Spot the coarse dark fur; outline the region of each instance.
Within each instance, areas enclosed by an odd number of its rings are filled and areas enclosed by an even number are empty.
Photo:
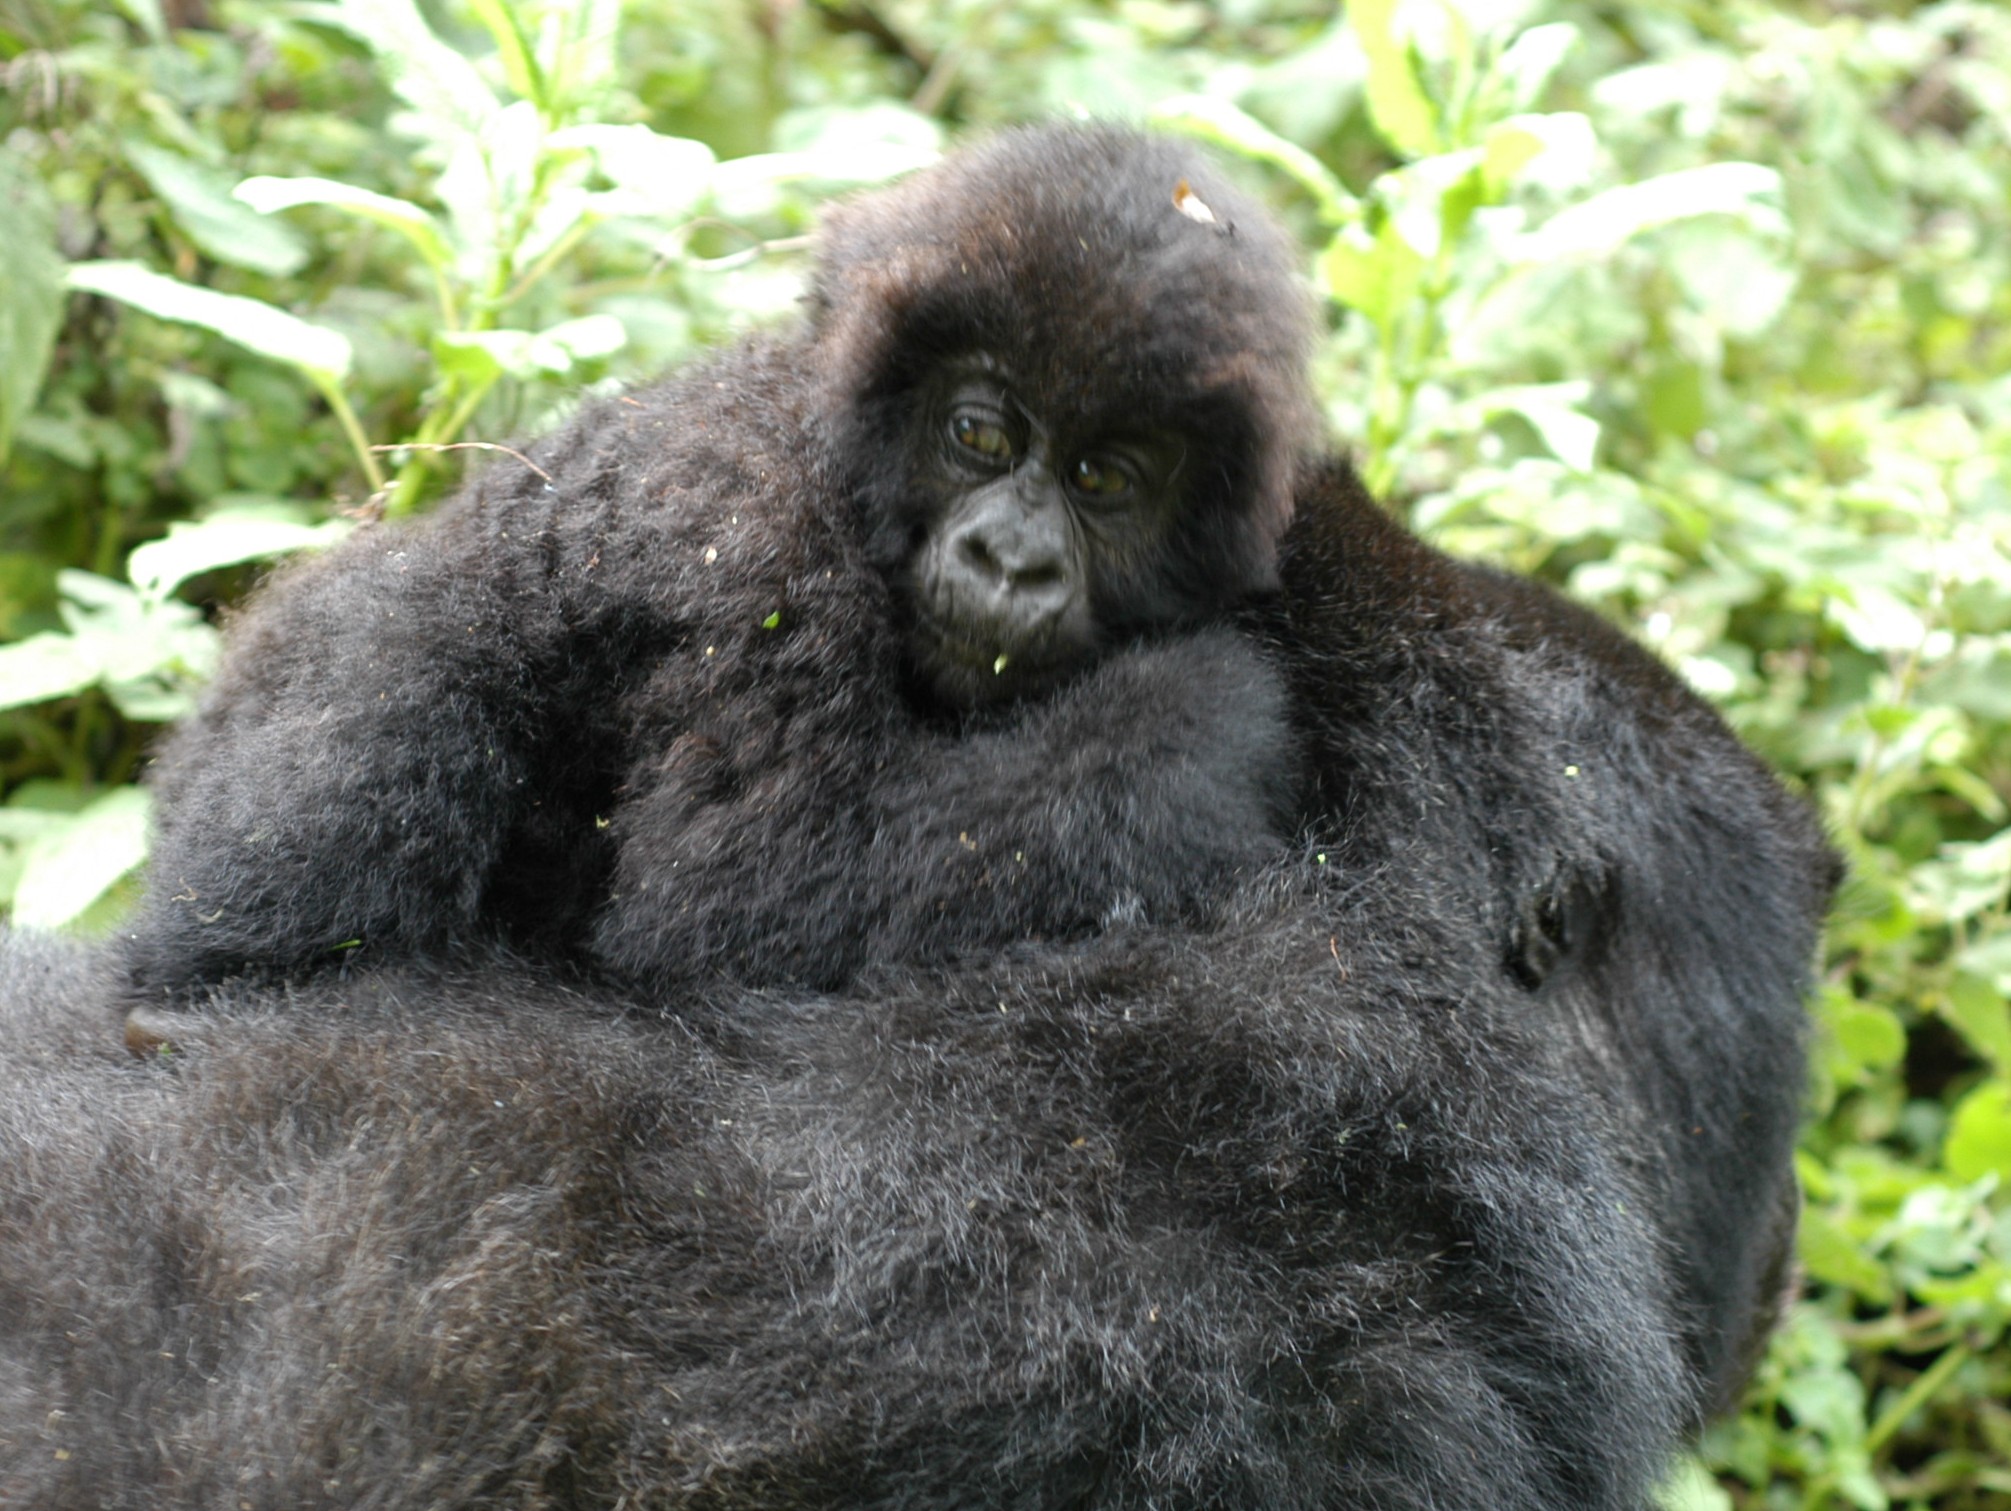
[[[1346,468],[1330,467],[1307,485],[1282,551],[1283,592],[1268,625],[1284,664],[1327,863],[1366,879],[1401,877],[1467,918],[1526,998],[1528,1021],[1574,1044],[1586,1086],[1608,1099],[1648,1142],[1613,1152],[1638,1162],[1653,1196],[1650,1220],[1667,1247],[1698,1417],[1732,1405],[1789,1282],[1798,1199],[1790,1161],[1804,1086],[1802,991],[1839,866],[1811,814],[1668,669],[1601,619],[1530,582],[1450,559],[1420,543],[1370,500]]]
[[[1652,1198],[1620,1157],[1638,1137],[1495,970],[1479,970],[1472,927],[1389,885],[1254,910],[1225,936],[1131,930],[936,977],[882,979],[846,997],[744,996],[645,1021],[605,990],[570,992],[527,966],[388,968],[296,989],[227,991],[173,1064],[119,1064],[93,1052],[103,993],[69,990],[31,955],[6,961],[0,1130],[0,1502],[55,1510],[200,1507],[1196,1508],[1635,1509],[1678,1428],[1687,1386]]]
[[[1522,582],[1445,560],[1399,529],[1335,466],[1301,473],[1294,523],[1253,462],[1212,539],[1236,563],[1232,522],[1278,548],[1213,602],[1133,625],[1092,671],[966,726],[915,702],[878,535],[829,505],[870,483],[824,468],[887,452],[817,418],[800,372],[803,336],[754,344],[656,394],[595,412],[533,454],[550,478],[497,472],[441,524],[306,567],[248,616],[217,698],[167,762],[153,908],[123,966],[178,992],[252,966],[294,972],[355,932],[387,972],[225,988],[178,1070],[108,1068],[61,1046],[12,1065],[0,1253],[0,1448],[51,1479],[48,1504],[207,1504],[242,1467],[253,1504],[1019,1505],[1635,1508],[1678,1431],[1728,1402],[1779,1301],[1791,1250],[1803,984],[1833,865],[1807,815],[1668,672],[1599,621]],[[39,985],[19,955],[5,968],[21,1045],[77,1033],[61,1001],[130,1001],[130,987]],[[631,984],[561,980],[551,957],[581,933]],[[1227,629],[1193,631],[1275,571],[1279,592]],[[873,972],[840,997],[748,991],[747,981],[841,982]],[[546,963],[484,963],[486,932],[508,932]],[[1039,201],[1001,194],[1038,267]],[[892,969],[962,948],[964,963],[917,975]]]
[[[271,583],[237,625],[229,658],[198,715],[174,735],[153,777],[159,816],[148,894],[128,949],[139,1001],[247,972],[279,977],[348,959],[395,960],[486,932],[544,952],[578,951],[640,980],[702,976],[837,985],[865,960],[920,959],[1027,938],[1077,937],[1112,916],[1195,920],[1225,878],[1274,856],[1292,824],[1294,766],[1278,675],[1243,637],[1192,631],[1275,584],[1276,539],[1290,514],[1293,461],[1309,437],[1307,304],[1286,239],[1188,147],[1110,127],[1013,132],[831,216],[803,328],[750,341],[650,391],[597,405],[415,526],[374,529]],[[1023,701],[973,725],[914,677],[909,641],[927,628],[905,565],[938,525],[939,496],[915,479],[943,441],[915,433],[931,374],[974,353],[1084,434],[1146,420],[1182,439],[1178,512],[1162,532],[1087,557],[1083,586],[1094,641],[1058,664],[1016,654],[991,676]],[[1202,225],[1175,204],[1183,185],[1224,219]]]
[[[1833,866],[1808,816],[1669,673],[1596,620],[1524,583],[1447,561],[1404,534],[1336,469],[1305,484],[1273,621],[1332,844],[1252,878],[1212,928],[1130,927],[925,973],[877,971],[836,997],[715,987],[638,997],[517,960],[438,962],[222,994],[172,1063],[127,1065],[101,1037],[109,974],[18,942],[0,969],[0,1502],[66,1507],[302,1506],[1149,1507],[1638,1511],[1679,1433],[1730,1400],[1780,1298],[1791,1248],[1803,980]]]

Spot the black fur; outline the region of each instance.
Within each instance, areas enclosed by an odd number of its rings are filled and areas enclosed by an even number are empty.
[[[1573,1046],[1584,1084],[1636,1121],[1645,1142],[1616,1151],[1637,1160],[1653,1193],[1653,1223],[1667,1245],[1698,1415],[1731,1405],[1790,1278],[1797,1196],[1790,1160],[1804,1082],[1802,988],[1838,868],[1811,815],[1663,665],[1595,616],[1526,581],[1448,559],[1404,532],[1338,467],[1307,488],[1283,552],[1284,595],[1269,625],[1288,667],[1292,706],[1333,864],[1358,877],[1398,876],[1473,920],[1505,974],[1527,993],[1528,1020]]]
[[[839,465],[885,455],[845,397],[873,394],[874,304],[907,268],[963,269],[969,259],[930,220],[971,204],[1038,250],[1073,200],[1049,197],[1037,158],[1032,135],[943,201],[888,197],[900,251],[869,286],[832,250],[812,334],[758,342],[655,393],[595,410],[533,454],[545,474],[498,471],[438,523],[301,568],[248,614],[217,696],[163,765],[161,845],[149,915],[118,970],[205,1004],[172,1065],[121,1066],[90,1046],[131,982],[17,944],[0,965],[10,1056],[0,1068],[0,1476],[0,1502],[44,1505],[906,1507],[1485,1507],[1636,1511],[1677,1434],[1730,1399],[1778,1303],[1791,1249],[1804,978],[1834,866],[1809,817],[1670,674],[1599,621],[1522,582],[1447,561],[1392,524],[1338,466],[1301,472],[1291,527],[1277,479],[1298,426],[1290,362],[1265,356],[1226,419],[1242,456],[1191,560],[1228,563],[1219,601],[1177,590],[1085,677],[966,728],[911,698],[879,524],[832,501],[880,493]],[[309,967],[354,932],[385,970],[197,990],[231,971]],[[1267,235],[1255,212],[1195,178],[1234,234],[1201,227],[1214,249]],[[630,984],[566,974],[564,942],[584,937]],[[1228,629],[1194,630],[1270,580],[1278,590]],[[1163,309],[1217,339],[1203,297]],[[746,984],[853,980],[838,996]],[[502,931],[544,963],[492,955]]]
[[[270,584],[238,625],[230,658],[199,714],[170,741],[154,777],[160,815],[147,902],[130,940],[131,972],[143,1002],[243,972],[284,975],[350,958],[399,959],[486,931],[547,952],[588,946],[599,963],[652,982],[707,974],[836,985],[867,959],[920,958],[1031,937],[1076,937],[1116,915],[1192,921],[1224,878],[1274,855],[1291,826],[1293,765],[1277,672],[1228,634],[1165,639],[1275,585],[1276,538],[1289,516],[1293,458],[1308,438],[1306,304],[1285,239],[1190,150],[1169,141],[1088,126],[1015,133],[834,213],[804,328],[748,343],[649,392],[597,405],[414,528],[373,530]],[[908,684],[902,565],[930,524],[927,494],[910,486],[916,387],[945,361],[979,351],[1066,413],[1150,416],[1187,438],[1181,510],[1162,537],[1093,565],[1090,602],[1108,654],[1087,681],[1019,689],[1034,698],[972,735]],[[1181,214],[1174,195],[1183,184],[1237,224],[1232,235]]]
[[[1637,1511],[1678,1433],[1729,1399],[1779,1299],[1792,1239],[1791,1135],[1801,1079],[1799,993],[1832,865],[1807,816],[1668,673],[1596,621],[1526,585],[1444,560],[1402,533],[1338,472],[1308,483],[1281,561],[1286,596],[1268,628],[1287,655],[1299,732],[1321,777],[1332,843],[1251,878],[1212,929],[1128,928],[921,975],[878,970],[839,997],[712,988],[638,999],[513,960],[442,963],[223,993],[168,1064],[129,1065],[101,1034],[111,984],[81,962],[17,943],[0,967],[0,1503],[74,1507],[314,1506],[1151,1507]]]
[[[1640,1139],[1626,1112],[1581,1085],[1573,1051],[1483,959],[1471,921],[1435,915],[1429,898],[1386,878],[1339,895],[1260,900],[1221,937],[1127,931],[941,977],[878,980],[846,997],[741,996],[659,1020],[616,1016],[608,991],[570,992],[521,965],[324,977],[282,1000],[247,988],[215,1005],[173,1065],[114,1065],[89,1050],[103,997],[71,1010],[19,955],[9,962],[0,1100],[0,1501],[47,1508],[552,1506],[839,1507],[1638,1508],[1688,1393],[1651,1193],[1620,1155]]]

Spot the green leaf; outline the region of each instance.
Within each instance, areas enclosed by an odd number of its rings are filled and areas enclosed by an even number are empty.
[[[309,253],[304,241],[287,226],[268,220],[230,196],[235,176],[144,142],[131,140],[124,145],[124,155],[140,171],[196,246],[213,260],[275,276],[291,275],[306,263]]]
[[[1941,1006],[1941,1015],[1953,1024],[1973,1049],[1996,1067],[1999,1074],[2011,1074],[2011,1003],[1993,981],[1958,969],[1946,999]],[[1957,964],[1963,964],[1963,956],[1957,953]]]
[[[481,138],[500,110],[498,99],[472,63],[439,39],[428,26],[413,0],[337,0],[328,10],[317,12],[317,18],[333,21],[373,49],[397,93],[417,112],[418,124],[436,139]]]
[[[583,150],[591,153],[600,172],[624,195],[635,198],[633,211],[602,201],[603,213],[632,213],[673,223],[692,214],[710,191],[715,158],[710,148],[701,142],[664,135],[640,124],[618,125],[596,123],[567,128],[552,134],[547,143],[554,151]]]
[[[2011,993],[2011,929],[2003,929],[1964,946],[1957,952],[1956,960],[1962,970],[1992,982],[2000,992]]]
[[[1984,841],[1941,844],[1932,860],[1921,862],[1912,873],[1910,890],[1917,909],[1937,922],[1964,922],[1997,907],[2011,892],[2011,827]]]
[[[72,922],[145,859],[150,807],[148,793],[136,787],[121,787],[108,792],[28,846],[14,896],[13,922],[23,928],[53,928]]]
[[[492,382],[500,375],[529,378],[545,375],[562,376],[572,371],[579,361],[611,355],[626,343],[626,332],[620,321],[609,315],[597,314],[566,322],[536,333],[516,330],[435,334],[434,344],[444,364],[476,384]]]
[[[1986,1082],[1973,1089],[1955,1108],[1942,1154],[1945,1168],[1958,1180],[1969,1181],[1994,1173],[2001,1181],[2011,1181],[2011,1083],[2000,1079]]]
[[[322,382],[337,383],[348,371],[352,358],[350,343],[340,333],[311,323],[261,301],[199,288],[149,270],[137,262],[102,261],[71,264],[67,274],[70,288],[111,297],[156,317],[199,326],[258,354],[296,366]]]
[[[1593,470],[1602,426],[1580,408],[1591,400],[1591,385],[1587,380],[1561,383],[1518,385],[1488,390],[1459,408],[1461,414],[1488,424],[1506,413],[1518,416],[1534,429],[1548,451],[1574,471],[1586,475]]]
[[[1391,222],[1386,221],[1374,236],[1361,226],[1348,227],[1334,237],[1319,259],[1318,270],[1322,285],[1331,297],[1360,312],[1386,331],[1420,291],[1426,260],[1403,239]]]
[[[236,198],[262,216],[305,205],[327,206],[396,230],[412,243],[431,268],[445,268],[453,256],[438,222],[425,210],[408,202],[353,185],[319,177],[288,178],[261,176],[243,180],[233,191]]]
[[[617,80],[622,0],[573,0],[569,3],[544,6],[538,51],[550,99],[548,109],[554,116],[562,110],[589,105]]]
[[[117,8],[142,30],[150,42],[156,45],[166,44],[169,35],[161,0],[118,0]]]
[[[12,644],[0,645],[0,709],[23,706],[72,695],[97,683],[100,668],[71,635],[51,631],[37,634]]]
[[[1347,14],[1368,60],[1366,96],[1372,123],[1387,142],[1405,157],[1423,157],[1436,151],[1440,145],[1438,115],[1417,74],[1408,40],[1398,35],[1393,24],[1400,0],[1348,0]]]
[[[496,43],[509,87],[519,96],[548,109],[552,103],[547,97],[544,76],[516,12],[518,8],[501,0],[469,0],[470,8]],[[569,8],[561,6],[551,8],[557,12]]]
[[[1846,584],[1826,605],[1829,617],[1856,646],[1871,652],[1906,652],[1918,649],[1927,630],[1920,611],[1890,590],[1874,584]]]
[[[101,683],[118,707],[131,718],[155,723],[180,716],[192,705],[192,686],[212,672],[219,653],[220,635],[193,606],[177,601],[148,599],[128,585],[72,568],[56,574],[62,598],[58,609],[69,633],[46,633],[0,649],[0,707],[63,697]]]
[[[1658,1511],[1733,1511],[1733,1501],[1692,1454],[1684,1454],[1669,1473],[1655,1495]]]
[[[721,215],[730,219],[768,214],[777,207],[783,186],[808,186],[834,189],[877,182],[929,165],[941,155],[941,125],[903,106],[887,103],[864,107],[830,107],[792,112],[776,124],[777,151],[720,161],[713,175],[713,193]]]
[[[45,190],[13,155],[0,151],[0,221],[7,229],[0,237],[0,463],[7,458],[17,426],[34,408],[62,319],[64,264],[57,249],[54,208]]]
[[[1518,125],[1503,124],[1489,129],[1483,144],[1482,175],[1490,201],[1498,201],[1515,181],[1525,167],[1543,153],[1547,144],[1541,136]]]
[[[1889,1304],[1893,1287],[1884,1267],[1864,1251],[1854,1236],[1815,1204],[1804,1207],[1797,1236],[1798,1255],[1809,1276],[1847,1290],[1877,1304]]]
[[[1724,162],[1665,174],[1607,190],[1562,211],[1521,240],[1518,259],[1527,264],[1607,257],[1632,238],[1659,227],[1713,213],[1736,216],[1771,234],[1786,234],[1786,221],[1768,201],[1781,193],[1781,177],[1775,170],[1752,163]]]
[[[1890,1008],[1859,999],[1844,988],[1826,987],[1819,996],[1820,1016],[1829,1033],[1823,1044],[1830,1079],[1838,1086],[1859,1084],[1870,1076],[1899,1064],[1906,1047],[1906,1031]]]
[[[137,547],[128,555],[127,576],[143,594],[157,599],[166,597],[185,581],[206,571],[334,543],[353,531],[352,521],[336,519],[317,524],[307,523],[302,507],[282,501],[221,508],[197,522],[171,522],[166,537]]]
[[[1793,264],[1760,240],[1750,228],[1719,216],[1670,229],[1662,252],[1663,262],[1695,306],[1733,338],[1751,340],[1763,334],[1785,310],[1799,279]]]
[[[1425,157],[1380,177],[1371,191],[1387,212],[1388,223],[1422,256],[1429,259],[1457,240],[1482,197],[1482,151],[1476,147]]]
[[[1502,52],[1493,65],[1492,74],[1505,87],[1509,109],[1518,112],[1532,110],[1555,73],[1579,39],[1578,28],[1568,22],[1555,22],[1531,27],[1516,37]]]

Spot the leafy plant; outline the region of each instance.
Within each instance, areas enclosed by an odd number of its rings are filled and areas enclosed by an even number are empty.
[[[1714,1427],[1664,1495],[1679,1508],[1906,1507],[1983,1511],[2011,1493],[2011,705],[2011,12],[1976,0],[1885,7],[1652,0],[1353,0],[1342,15],[1286,0],[1203,5],[1112,0],[777,6],[359,0],[290,7],[212,0],[213,27],[174,29],[152,5],[43,0],[0,18],[8,155],[0,166],[0,525],[1,889],[21,921],[108,924],[144,843],[144,797],[130,785],[149,730],[182,709],[216,652],[208,607],[243,590],[248,563],[329,538],[349,511],[423,509],[481,449],[543,425],[581,390],[658,368],[797,296],[793,250],[822,196],[926,159],[949,129],[1084,108],[1146,116],[1224,145],[1308,238],[1311,275],[1335,316],[1320,371],[1330,416],[1376,486],[1447,547],[1550,577],[1651,643],[1818,804],[1851,864],[1818,994],[1802,1256],[1808,1283],[1737,1418]]]

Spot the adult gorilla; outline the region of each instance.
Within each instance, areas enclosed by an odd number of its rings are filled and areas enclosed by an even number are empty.
[[[1636,1511],[1679,1433],[1735,1391],[1780,1294],[1792,1233],[1791,1137],[1800,1076],[1798,996],[1830,868],[1807,816],[1666,671],[1576,609],[1427,552],[1336,475],[1309,484],[1285,550],[1280,635],[1336,844],[1253,878],[1214,929],[1129,928],[928,973],[879,971],[838,997],[715,986],[645,1003],[505,960],[409,967],[222,993],[170,1065],[125,1063],[102,1039],[102,1010],[117,988],[86,961],[18,945],[0,973],[9,1056],[0,1066],[0,1501],[47,1506],[1281,1507]]]
[[[826,270],[823,335],[864,354],[893,328],[890,394],[837,361],[813,369],[924,427],[934,444],[837,448],[913,471],[885,497],[924,505],[900,530],[858,532],[801,419],[800,345],[755,346],[621,418],[611,407],[535,455],[565,491],[511,478],[424,537],[444,554],[363,543],[254,615],[218,702],[172,763],[157,894],[125,982],[28,950],[5,965],[11,1058],[0,1072],[0,1475],[0,1496],[40,1505],[1282,1506],[1635,1508],[1676,1434],[1735,1390],[1778,1296],[1791,1242],[1801,990],[1831,865],[1808,817],[1669,674],[1606,627],[1526,584],[1446,561],[1396,528],[1337,467],[1291,473],[1296,357],[1266,252],[1220,315],[1201,294],[1153,306],[1130,344],[1101,316],[1039,340],[1025,298],[991,309],[979,357],[918,306],[881,320],[920,265],[955,286],[966,256],[936,217],[954,210],[1051,273],[1077,216],[1093,282],[1047,278],[1057,302],[1128,292],[1110,244],[1181,247],[1168,288],[1206,290],[1267,232],[1225,189],[1120,136],[1023,137],[943,199],[892,197]],[[92,1007],[250,966],[297,972],[358,931],[388,970],[218,991],[173,1067],[109,1065],[79,1042]],[[526,924],[588,933],[628,987],[493,957],[466,936]],[[1117,495],[1130,500],[1115,593],[1040,553]],[[1052,192],[1042,140],[1125,164],[1080,201]],[[1124,372],[1167,331],[1166,388]],[[747,985],[761,974],[849,984],[841,996]],[[632,502],[669,499],[671,529],[633,533]],[[319,632],[350,644],[330,710]],[[937,949],[1043,937],[925,970]],[[1027,780],[1056,760],[1097,800]],[[654,467],[710,456],[694,494]],[[1209,630],[1275,570],[1283,591]],[[1078,939],[1116,911],[1149,920]]]
[[[101,1059],[104,991],[18,953],[8,964],[0,1128],[0,1501],[50,1510],[197,1507],[853,1507],[1638,1508],[1693,1388],[1680,1361],[1652,1190],[1621,1158],[1642,1131],[1579,1081],[1570,1036],[1537,1030],[1498,971],[1476,970],[1476,931],[1391,884],[1261,906],[1219,938],[1132,930],[947,976],[885,981],[840,998],[742,995],[654,1022],[510,964],[460,973],[394,969],[223,999],[173,1067]]]

